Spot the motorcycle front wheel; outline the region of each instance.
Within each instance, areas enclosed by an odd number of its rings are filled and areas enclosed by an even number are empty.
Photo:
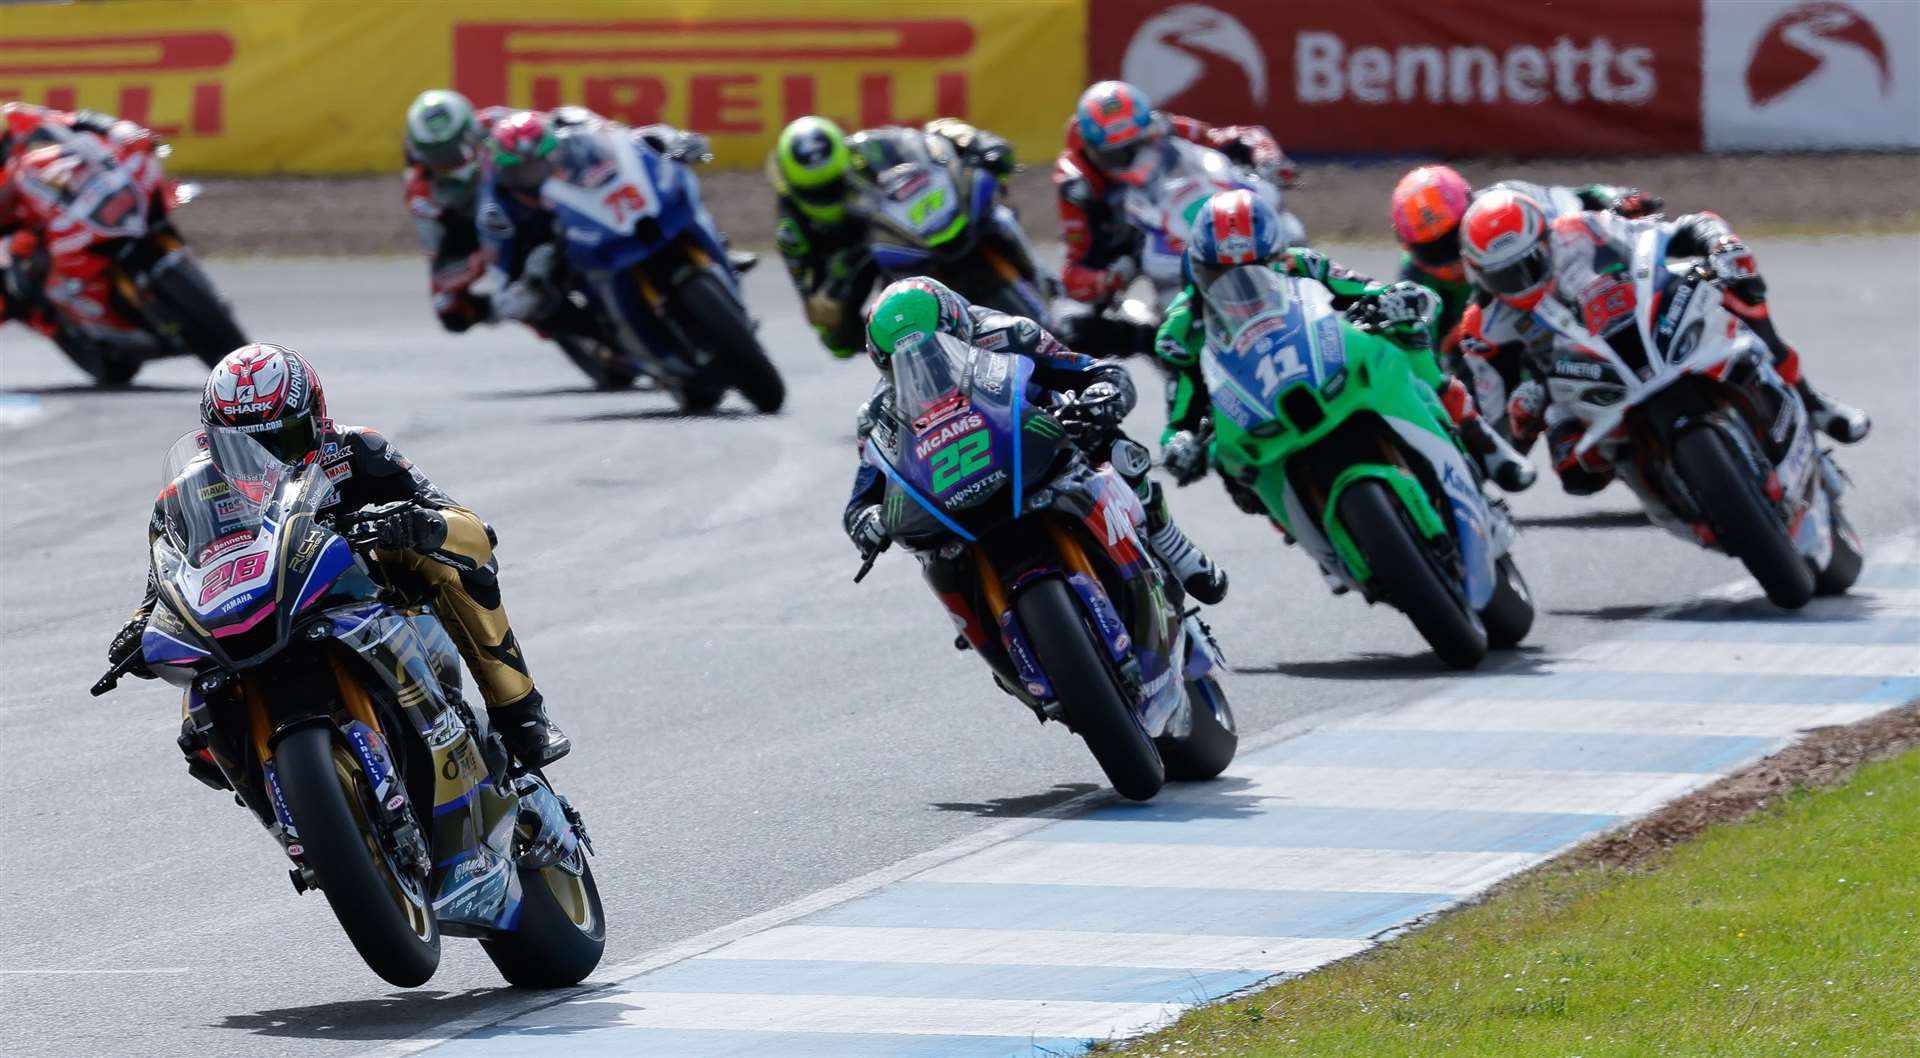
[[[1339,498],[1339,518],[1371,567],[1373,591],[1406,615],[1444,663],[1455,669],[1473,669],[1484,659],[1488,649],[1488,631],[1474,620],[1459,593],[1450,589],[1424,543],[1418,537],[1400,508],[1396,495],[1377,479],[1354,482]]]
[[[754,333],[743,308],[712,273],[700,273],[683,282],[674,293],[679,305],[682,328],[713,358],[718,369],[719,379],[737,390],[759,411],[768,415],[779,411],[785,401],[785,384]]]
[[[249,342],[228,305],[220,298],[211,281],[197,263],[184,253],[150,276],[147,291],[162,327],[172,331],[171,335],[185,350],[211,366],[219,363],[224,356]]]
[[[1014,603],[1020,622],[1076,733],[1083,739],[1115,790],[1128,799],[1143,801],[1154,797],[1166,781],[1166,768],[1152,740],[1148,738],[1100,651],[1078,602],[1064,582],[1050,577],[1031,585]]]
[[[1774,604],[1786,609],[1799,609],[1811,599],[1816,587],[1814,573],[1806,559],[1795,548],[1780,518],[1776,516],[1742,461],[1737,460],[1718,429],[1703,426],[1677,438],[1673,452],[1674,465],[1722,549],[1741,560]]]
[[[327,726],[309,726],[287,733],[273,749],[273,763],[308,866],[312,869],[341,927],[370,969],[394,986],[413,987],[425,983],[435,972],[440,954],[440,935],[424,881],[404,876],[378,838],[366,807],[369,792],[356,758]]]

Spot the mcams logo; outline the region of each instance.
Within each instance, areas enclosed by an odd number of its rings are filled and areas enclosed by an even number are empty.
[[[1651,102],[1658,88],[1652,49],[1644,46],[1617,47],[1607,36],[1595,36],[1584,43],[1563,34],[1550,45],[1514,44],[1499,50],[1479,45],[1350,46],[1338,33],[1303,30],[1295,35],[1294,66],[1296,98],[1302,103],[1321,104],[1351,100],[1365,104],[1423,103],[1540,105],[1549,103],[1574,104],[1590,101],[1636,107]]]

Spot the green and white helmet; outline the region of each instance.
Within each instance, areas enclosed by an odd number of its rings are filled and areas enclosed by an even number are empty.
[[[839,223],[845,216],[846,179],[850,168],[850,157],[844,132],[835,122],[823,117],[809,116],[794,120],[783,129],[767,162],[767,176],[776,193],[792,202],[798,210],[813,221],[830,224]]]
[[[913,277],[893,282],[883,289],[868,318],[868,351],[876,366],[884,372],[889,370],[892,353],[902,343],[942,332],[970,344],[974,331],[969,302],[945,285],[929,277]]]
[[[448,172],[469,164],[475,159],[475,147],[480,137],[473,106],[466,97],[455,91],[436,89],[421,93],[409,106],[406,116],[406,143],[409,157],[437,171]]]

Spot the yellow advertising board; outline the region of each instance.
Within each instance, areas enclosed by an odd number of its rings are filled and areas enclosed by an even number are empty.
[[[1037,160],[1057,149],[1064,120],[1084,83],[1087,0],[928,0],[898,5],[849,0],[547,0],[471,0],[458,4],[333,0],[109,0],[60,6],[0,4],[0,98],[107,111],[152,126],[175,145],[178,168],[201,173],[325,173],[373,171],[398,166],[402,112],[413,96],[428,88],[454,86],[480,106],[495,104],[542,108],[575,102],[632,125],[660,121],[707,132],[722,166],[757,166],[788,119],[824,113],[850,129],[956,114],[1011,138],[1024,157]]]

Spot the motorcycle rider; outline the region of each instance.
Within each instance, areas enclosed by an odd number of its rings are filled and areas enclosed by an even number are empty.
[[[1163,165],[1168,137],[1176,137],[1218,150],[1236,164],[1250,166],[1282,186],[1291,185],[1296,171],[1269,131],[1257,126],[1211,126],[1193,118],[1157,111],[1140,89],[1121,81],[1101,81],[1085,89],[1067,126],[1065,146],[1055,163],[1052,175],[1065,247],[1062,281],[1067,296],[1083,303],[1098,303],[1124,290],[1136,276],[1136,233],[1125,218],[1120,198],[1126,187],[1149,184]]]
[[[1004,138],[955,118],[936,118],[918,130],[885,126],[847,136],[838,124],[822,116],[804,116],[789,123],[780,134],[766,164],[766,174],[777,198],[775,235],[797,293],[822,344],[837,358],[850,358],[863,346],[861,309],[880,275],[868,249],[869,223],[848,209],[853,177],[874,172],[888,145],[906,136],[933,135],[949,141],[967,165],[984,169],[1004,183],[1018,167],[1012,146]]]
[[[536,768],[562,758],[571,748],[569,739],[548,717],[504,610],[488,527],[474,512],[454,502],[373,428],[340,425],[330,418],[318,376],[300,354],[275,344],[253,343],[231,352],[213,369],[204,390],[200,413],[211,465],[197,463],[158,495],[149,527],[149,544],[179,525],[181,501],[190,487],[203,497],[239,486],[221,475],[222,452],[256,444],[284,464],[323,467],[336,494],[316,515],[344,535],[355,530],[378,534],[373,558],[393,582],[425,592],[476,681],[494,729],[523,764]],[[145,598],[109,646],[109,663],[142,678],[154,678],[141,655],[141,639],[159,593],[150,571]]]
[[[1282,274],[1315,281],[1330,290],[1333,306],[1343,312],[1359,307],[1377,324],[1374,331],[1407,351],[1409,369],[1433,388],[1453,425],[1484,474],[1510,493],[1530,487],[1535,477],[1534,468],[1481,418],[1464,384],[1443,372],[1434,355],[1431,321],[1439,300],[1421,285],[1405,281],[1383,285],[1308,248],[1282,245],[1280,216],[1250,191],[1238,190],[1213,194],[1196,217],[1186,256],[1187,286],[1170,306],[1156,341],[1156,352],[1170,373],[1168,424],[1162,438],[1162,463],[1179,485],[1188,484],[1204,476],[1208,467],[1208,446],[1198,434],[1212,406],[1200,364],[1206,340],[1204,303],[1198,282],[1226,267],[1263,264]],[[1222,476],[1237,505],[1249,513],[1267,515],[1265,503],[1247,487]]]
[[[1804,377],[1797,352],[1777,333],[1766,303],[1766,286],[1750,250],[1718,215],[1705,211],[1667,221],[1629,218],[1606,212],[1581,212],[1553,217],[1537,199],[1517,191],[1499,188],[1477,198],[1463,216],[1461,246],[1467,276],[1485,296],[1468,309],[1462,322],[1462,348],[1489,356],[1510,349],[1527,358],[1539,375],[1556,344],[1554,330],[1538,315],[1549,300],[1568,311],[1586,331],[1604,337],[1631,323],[1634,313],[1632,278],[1625,274],[1637,238],[1647,230],[1663,226],[1671,236],[1665,252],[1670,257],[1703,257],[1722,291],[1724,304],[1765,343],[1782,378],[1798,390],[1817,428],[1847,445],[1865,438],[1872,424],[1864,412],[1821,393]],[[1553,463],[1567,492],[1584,496],[1607,486],[1615,473],[1597,449],[1578,459],[1573,454],[1584,430],[1579,420],[1563,407],[1550,404],[1548,390],[1536,378],[1517,388],[1508,406],[1512,433],[1524,449],[1545,430]]]
[[[428,262],[433,311],[449,333],[462,333],[476,324],[495,321],[491,299],[470,289],[485,272],[486,262],[476,227],[480,147],[493,123],[515,112],[499,105],[476,110],[465,96],[451,90],[435,89],[420,93],[406,112],[404,197]]]
[[[56,337],[60,328],[48,303],[51,276],[63,279],[58,296],[70,307],[69,318],[80,320],[105,317],[111,293],[106,260],[92,255],[62,255],[59,250],[64,203],[62,190],[23,180],[21,159],[28,152],[44,146],[71,143],[96,146],[98,159],[106,165],[138,164],[160,145],[149,130],[135,123],[90,110],[66,111],[12,100],[0,105],[0,321],[17,320],[49,337]],[[66,217],[64,224],[82,224],[79,218]]]
[[[1147,513],[1148,547],[1193,599],[1212,606],[1224,599],[1229,583],[1225,572],[1188,539],[1172,517],[1163,488],[1146,476],[1151,463],[1146,449],[1121,432],[1119,424],[1137,401],[1132,379],[1123,366],[1072,352],[1035,321],[972,305],[938,280],[918,277],[895,281],[882,291],[868,320],[868,352],[883,376],[858,416],[858,443],[892,445],[894,416],[891,359],[898,343],[940,332],[976,347],[1027,358],[1033,363],[1032,384],[1052,397],[1076,395],[1071,413],[1077,421],[1104,428],[1101,440],[1110,441],[1109,462],[1135,491]],[[887,548],[891,541],[881,507],[887,482],[878,471],[862,460],[843,517],[843,528],[864,555]],[[949,597],[951,572],[938,572],[930,562],[926,573],[938,593]]]
[[[520,111],[493,122],[482,144],[483,176],[477,227],[499,284],[491,301],[497,317],[527,322],[542,330],[557,330],[595,338],[599,329],[590,310],[574,304],[553,281],[557,264],[553,215],[541,201],[541,186],[552,171],[550,156],[558,146],[557,131],[570,126],[613,124],[582,107],[563,107],[552,112]],[[653,151],[669,159],[695,164],[712,158],[705,135],[660,123],[626,130]],[[738,271],[751,266],[752,256],[728,254],[731,263]]]

